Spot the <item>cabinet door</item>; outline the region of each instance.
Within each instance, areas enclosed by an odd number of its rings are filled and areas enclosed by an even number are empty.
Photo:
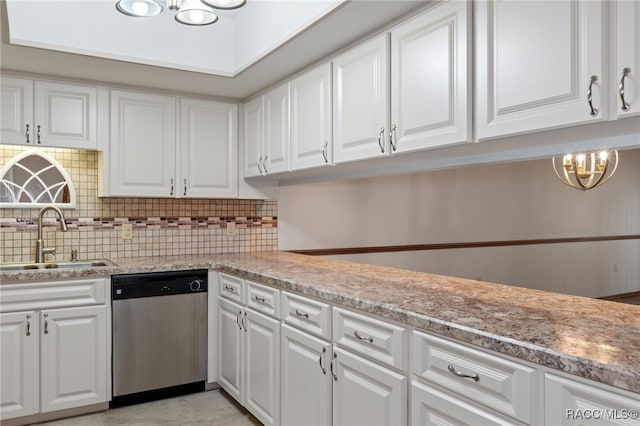
[[[0,116],[1,138],[2,144],[9,144],[30,145],[34,144],[34,138],[35,132],[33,128],[33,80],[3,76],[1,79],[1,103]]]
[[[392,107],[391,116],[393,152],[406,152],[470,141],[471,89],[471,2],[445,2],[429,10],[395,29],[391,33],[391,50],[392,54],[391,77]]]
[[[1,353],[0,362],[1,389],[0,398],[0,418],[4,420],[11,418],[33,414],[38,412],[39,383],[38,378],[38,348],[39,324],[38,315],[35,311],[0,314],[0,349]]]
[[[235,104],[186,99],[180,99],[180,135],[179,144],[181,152],[179,189],[178,196],[183,197],[224,198],[237,198],[237,108]]]
[[[263,165],[265,174],[289,171],[290,132],[289,113],[289,82],[263,95],[264,97],[264,161]]]
[[[243,321],[246,333],[245,350],[245,394],[244,403],[245,407],[265,425],[280,425],[280,322],[247,308]]]
[[[411,425],[416,426],[445,425],[454,425],[521,426],[525,424],[490,411],[482,406],[467,402],[463,398],[454,396],[414,380],[412,384],[410,409],[411,413]]]
[[[517,1],[491,1],[474,3],[476,19],[476,104],[475,113],[477,137],[481,139],[602,120],[607,114],[605,102],[607,97],[603,92],[607,87],[604,71],[602,12],[603,5],[601,1],[580,0],[576,1],[523,2]],[[544,22],[544,28],[540,27],[539,22]],[[587,93],[591,93],[591,105]]]
[[[241,391],[242,391],[243,371],[242,372],[243,362],[242,358],[243,352],[243,343],[244,333],[241,318],[244,311],[238,304],[218,298],[218,323],[219,355],[218,359],[219,365],[219,385],[241,404],[243,403]]]
[[[327,63],[307,72],[291,81],[291,169],[295,170],[326,165],[332,163],[331,110],[331,63]]]
[[[333,391],[333,425],[407,425],[407,378],[389,369],[338,348],[334,348],[333,368],[336,374]]]
[[[111,90],[111,127],[109,160],[110,188],[110,195],[116,196],[171,197],[175,196],[179,190],[179,184],[176,180],[175,168],[176,164],[175,99],[171,97],[124,91]]]
[[[389,91],[389,48],[388,35],[384,34],[335,58],[333,62],[333,127],[334,163],[340,163],[388,155],[388,149]]]
[[[567,426],[595,424],[602,425],[640,425],[638,414],[640,410],[640,398],[635,394],[626,393],[626,397],[622,391],[604,389],[604,387],[596,386],[583,383],[547,373],[545,377],[545,424],[550,425]]]
[[[263,168],[263,118],[264,105],[262,96],[250,101],[244,105],[244,177],[250,177],[259,176],[264,174]]]
[[[41,349],[40,353],[41,377],[41,412],[46,412],[105,402],[107,401],[107,341],[106,306],[95,306],[41,311]]]
[[[97,149],[97,88],[93,87],[49,82],[36,81],[34,92],[34,127],[35,145],[52,146],[66,148]]]
[[[612,16],[613,24],[612,38],[614,43],[615,60],[611,61],[615,67],[612,71],[612,81],[610,85],[613,97],[611,101],[614,114],[617,118],[640,114],[640,1],[624,1],[620,0],[609,2],[613,10]],[[624,99],[624,108],[622,101],[622,95]]]
[[[312,425],[322,426],[331,424],[331,412],[332,378],[329,367],[331,356],[331,345],[327,342],[295,329],[287,325],[282,325],[282,338],[281,364],[282,372],[281,410],[282,426]]]

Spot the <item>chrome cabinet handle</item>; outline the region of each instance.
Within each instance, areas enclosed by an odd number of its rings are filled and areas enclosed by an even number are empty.
[[[395,152],[397,148],[396,144],[397,140],[397,125],[393,124],[391,129],[389,138],[390,140],[390,144],[393,152]]]
[[[326,140],[323,145],[322,152],[323,157],[326,165],[327,163],[328,165],[328,158],[327,153],[328,143]]]
[[[333,354],[333,358],[330,364],[330,370],[334,381],[337,381],[338,379],[337,375],[334,372],[334,360],[338,359],[337,358],[337,353],[334,352]]]
[[[383,143],[385,129],[386,128],[382,127],[379,132],[378,137],[378,143],[381,150],[381,154],[385,152],[384,148]]]
[[[244,329],[245,332],[247,332],[247,329],[245,321],[247,316],[247,314],[245,310],[242,320],[242,325]]]
[[[478,374],[469,375],[458,371],[451,365],[448,365],[448,371],[450,372],[458,377],[465,378],[469,378],[477,382],[480,380]]]
[[[587,99],[590,109],[590,114],[591,116],[595,116],[597,115],[599,111],[593,106],[592,99],[592,90],[593,84],[597,82],[598,80],[597,76],[593,74],[590,78],[590,80],[589,85],[587,91]]]
[[[26,143],[30,143],[30,131],[29,124],[26,124]]]
[[[26,317],[27,322],[26,329],[26,336],[30,336],[31,334],[31,314],[27,314]]]
[[[373,337],[369,336],[365,336],[361,335],[357,330],[353,333],[356,338],[360,340],[365,340],[371,342],[369,343],[373,343]]]
[[[309,314],[304,312],[302,312],[297,309],[295,311],[296,316],[300,317],[309,318]]]
[[[326,370],[324,366],[323,365],[323,357],[326,356],[326,348],[324,347],[323,346],[322,353],[319,357],[319,365],[324,376],[325,374],[326,376]]]
[[[264,303],[265,302],[265,298],[264,297],[260,297],[256,295],[255,297],[254,295],[254,300],[260,302]]]
[[[173,196],[174,194],[174,180],[172,177],[170,180],[170,196]]]
[[[187,179],[185,179],[187,178],[183,179],[184,187],[183,196],[186,196],[187,194],[187,187],[188,189],[187,183]]]
[[[48,313],[44,313],[44,334],[48,334],[49,333],[48,328]]]
[[[237,325],[238,325],[240,330],[242,331],[242,327],[240,321],[240,317],[242,313],[242,311],[240,310],[237,315],[236,319]]]
[[[224,286],[224,290],[228,291],[232,293],[235,293],[235,289],[234,288],[229,286],[225,284]]]
[[[258,161],[257,165],[260,175],[264,175],[264,174],[261,163],[262,163],[262,157],[261,155]]]
[[[262,166],[264,171],[264,175],[267,175],[269,172],[266,165],[268,157],[266,156],[265,155],[263,159]]]
[[[41,144],[41,126],[39,125],[37,125],[37,143],[40,144]]]
[[[631,69],[629,67],[625,67],[622,72],[622,76],[619,85],[619,94],[621,102],[621,109],[624,111],[628,111],[630,108],[630,104],[625,101],[624,94],[625,93],[624,82],[625,78],[631,73]]]

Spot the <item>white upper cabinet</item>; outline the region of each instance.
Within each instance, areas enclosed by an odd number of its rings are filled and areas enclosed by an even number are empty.
[[[244,177],[252,177],[273,173],[289,171],[290,130],[289,125],[289,84],[288,82],[244,104]]]
[[[455,2],[440,3],[391,31],[391,152],[407,152],[470,141],[471,89],[470,85],[471,71],[471,2]]]
[[[180,190],[176,178],[176,139],[175,124],[176,118],[174,97],[126,91],[111,90],[111,129],[109,153],[109,196],[140,196],[173,197]]]
[[[335,164],[352,161],[389,155],[388,143],[389,119],[389,46],[388,35],[384,34],[335,58],[333,62],[333,154]]]
[[[178,111],[176,111],[176,97],[117,90],[111,90],[111,132],[108,153],[108,190],[103,189],[103,195],[114,196],[212,198],[234,198],[238,196],[237,158],[237,104],[178,98]]]
[[[476,82],[476,101],[475,114],[477,138],[483,139],[602,120],[607,117],[607,80],[603,44],[606,39],[603,26],[603,3],[599,1],[563,1],[546,2],[524,1],[489,1],[475,2]]]
[[[10,77],[2,77],[2,110],[1,114],[2,144],[12,144],[66,148],[97,149],[98,144],[97,137],[97,88],[88,86],[41,81]]]
[[[263,129],[264,111],[264,98],[261,96],[250,101],[244,105],[244,177],[250,177],[259,176],[264,174],[262,166],[263,161],[264,139]]]
[[[610,86],[612,90],[611,108],[613,117],[618,118],[640,114],[640,1],[624,1],[610,1],[612,29],[610,33],[612,38],[613,46],[610,52],[615,52],[615,58],[611,58],[611,64],[615,67],[611,70],[612,80]]]
[[[331,89],[331,63],[326,63],[299,76],[290,82],[291,88],[291,169],[295,170],[332,164]]]
[[[216,198],[230,198],[237,197],[238,190],[237,169],[237,105],[233,104],[180,98],[180,128],[178,145],[181,151],[180,156],[180,176],[178,196],[185,197]]]
[[[288,82],[275,89],[270,91],[264,95],[264,139],[263,162],[264,174],[289,171],[290,167],[289,162],[290,141],[289,110],[289,84]]]

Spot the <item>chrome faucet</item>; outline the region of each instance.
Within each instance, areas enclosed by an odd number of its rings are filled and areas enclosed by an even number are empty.
[[[36,252],[35,263],[43,263],[45,254],[55,254],[55,248],[44,248],[43,231],[42,232],[43,225],[43,216],[46,211],[51,210],[56,212],[60,219],[60,227],[63,232],[66,232],[68,230],[62,210],[56,206],[52,205],[47,205],[41,209],[38,215],[37,233]]]

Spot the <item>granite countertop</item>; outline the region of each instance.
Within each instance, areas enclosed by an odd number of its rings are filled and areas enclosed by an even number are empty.
[[[284,252],[263,252],[257,253],[176,257],[113,259],[118,266],[72,270],[46,270],[15,272],[0,272],[0,281],[4,284],[25,280],[64,279],[141,272],[211,268],[325,300],[332,303],[378,315],[428,331],[538,364],[634,392],[640,393],[640,306],[626,304],[404,270],[333,260]]]

